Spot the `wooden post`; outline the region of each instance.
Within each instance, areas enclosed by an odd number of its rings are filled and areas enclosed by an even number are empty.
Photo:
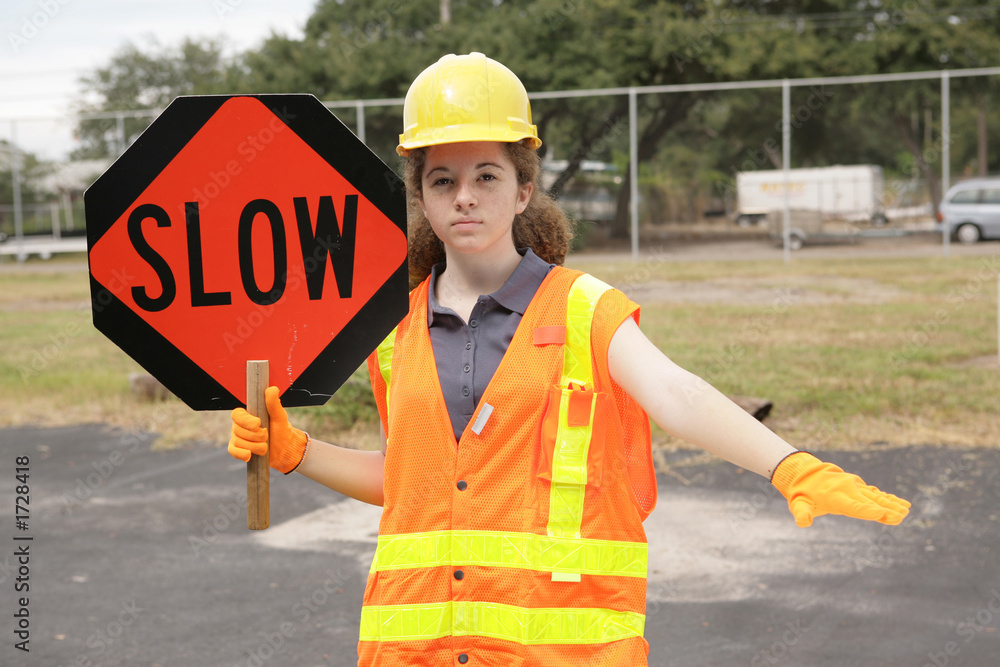
[[[247,527],[251,530],[262,530],[269,527],[269,456],[266,454],[262,456],[252,455],[247,465]],[[247,361],[247,412],[260,418],[262,427],[267,428],[269,424],[264,395],[269,379],[268,360],[259,361]]]

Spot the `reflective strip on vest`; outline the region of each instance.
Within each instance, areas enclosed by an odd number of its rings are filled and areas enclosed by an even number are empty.
[[[576,426],[568,425],[568,412],[571,384],[592,389],[594,385],[592,364],[591,325],[599,299],[611,286],[585,273],[575,280],[568,295],[566,319],[566,337],[561,385],[562,389],[558,419],[558,427],[553,455],[547,535],[555,537],[580,538],[587,478],[588,453],[592,434],[593,411],[587,424]],[[579,581],[579,573],[575,569],[570,572],[553,573],[553,580]]]
[[[575,384],[591,386],[593,382],[593,376],[591,364],[591,323],[600,297],[612,287],[589,274],[583,274],[574,281],[568,296],[566,317],[567,321],[562,384],[565,388],[571,382]]]
[[[641,577],[646,577],[648,557],[647,543],[623,542],[606,540],[559,538],[536,534],[454,530],[407,534],[380,535],[370,572],[456,565],[469,565],[525,569],[546,572],[571,572],[591,575]]]
[[[379,345],[376,350],[380,373],[386,386],[386,412],[388,415],[389,405],[389,401],[391,373],[391,367],[397,330],[395,327],[390,333]]]
[[[362,608],[360,641],[393,641],[428,640],[450,636],[476,636],[496,638],[525,645],[540,644],[588,644],[609,642],[643,635],[645,616],[634,612],[622,612],[600,608],[585,608],[531,609],[502,604],[470,601],[449,601],[443,603],[371,606]]]

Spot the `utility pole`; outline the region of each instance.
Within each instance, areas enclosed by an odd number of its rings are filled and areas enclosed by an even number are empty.
[[[981,93],[978,97],[978,121],[977,125],[979,176],[988,176],[987,136],[986,93]]]
[[[15,225],[15,235],[19,243],[23,238],[23,225],[21,191],[20,162],[20,157],[17,145],[17,141],[16,122],[12,120],[10,124],[11,130],[10,150],[13,193],[14,219]]]

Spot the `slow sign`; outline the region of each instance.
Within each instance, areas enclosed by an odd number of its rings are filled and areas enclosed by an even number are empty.
[[[95,325],[193,409],[224,409],[246,404],[244,361],[264,358],[272,364],[270,381],[281,389],[285,406],[323,404],[406,312],[406,248],[404,191],[398,177],[311,95],[178,97],[85,195]]]
[[[277,385],[285,406],[324,404],[406,313],[408,292],[405,199],[401,180],[311,94],[178,97],[85,194],[94,325],[188,405],[196,410],[227,409],[242,405],[261,417],[263,386]],[[248,524],[253,528],[267,527],[267,461],[255,456],[248,467]]]

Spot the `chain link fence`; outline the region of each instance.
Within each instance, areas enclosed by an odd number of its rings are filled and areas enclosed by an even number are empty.
[[[1000,89],[1000,67],[947,71],[530,93],[536,122],[545,141],[543,183],[578,221],[582,242],[596,244],[628,239],[635,258],[642,243],[663,241],[696,228],[726,234],[786,238],[795,213],[793,198],[800,169],[830,165],[873,165],[882,171],[881,185],[872,195],[887,224],[872,224],[873,218],[842,220],[841,233],[850,236],[934,231],[936,205],[952,181],[989,172],[988,147],[1000,143],[1000,113],[990,103]],[[38,234],[58,239],[83,233],[82,191],[114,160],[110,158],[39,164],[17,148],[22,136],[28,146],[40,135],[60,137],[67,155],[82,145],[76,130],[88,123],[90,140],[117,157],[159,113],[157,109],[47,118],[0,119],[0,185],[10,193],[0,194],[0,237],[17,239]],[[394,150],[401,121],[402,98],[326,102],[327,106],[389,165],[402,168]],[[773,171],[774,211],[786,211],[777,230],[766,228],[767,211],[748,219],[738,184],[739,173]],[[567,105],[589,114],[589,124],[568,120]]]

